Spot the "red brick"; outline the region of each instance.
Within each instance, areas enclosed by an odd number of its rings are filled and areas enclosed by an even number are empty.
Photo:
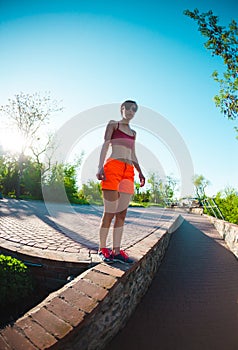
[[[56,297],[48,304],[46,306],[47,310],[51,311],[61,319],[69,323],[73,326],[75,327],[82,322],[85,316],[85,313],[79,310],[62,299],[57,297]]]
[[[3,350],[11,350],[11,349],[7,343],[5,341],[1,335],[0,336],[0,349]]]
[[[117,280],[115,277],[107,275],[104,274],[96,271],[90,270],[84,277],[84,279],[88,279],[92,281],[94,283],[104,288],[109,289],[115,284]]]
[[[24,350],[35,350],[37,349],[24,335],[19,332],[21,331],[17,331],[16,327],[6,327],[2,332],[3,337],[5,338],[11,349]]]
[[[108,265],[100,264],[99,264],[92,269],[94,270],[105,273],[112,276],[117,277],[122,277],[125,272],[117,268],[112,267]]]
[[[80,309],[85,312],[90,313],[98,304],[95,300],[83,294],[77,290],[73,288],[68,288],[67,290],[63,292],[60,296],[63,300],[64,299],[75,307]]]
[[[95,284],[94,284],[87,280],[81,279],[74,285],[74,289],[75,288],[85,294],[96,300],[100,301],[103,300],[108,293],[109,292],[105,289]]]
[[[37,323],[29,317],[24,318],[18,321],[17,322],[18,327],[20,327],[29,339],[35,344],[38,349],[44,349],[49,347],[56,343],[57,341],[56,339]]]
[[[58,317],[44,308],[42,308],[36,312],[32,314],[33,319],[34,319],[39,323],[48,331],[56,337],[60,339],[62,338],[69,333],[73,329],[71,325],[58,318]]]

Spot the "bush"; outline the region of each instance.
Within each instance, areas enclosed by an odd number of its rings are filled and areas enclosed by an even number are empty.
[[[96,182],[92,180],[89,180],[85,185],[85,182],[82,186],[82,189],[80,190],[79,195],[80,196],[84,198],[91,204],[103,204],[102,196],[102,192],[101,187],[99,182]]]
[[[24,298],[28,296],[33,290],[33,286],[32,279],[27,268],[24,263],[10,256],[6,256],[1,254],[0,257],[0,305],[12,304],[20,302]]]
[[[215,201],[221,211],[223,215],[225,220],[231,223],[238,224],[238,194],[235,189],[229,188],[227,188],[223,193],[219,192],[217,194],[215,198]]]

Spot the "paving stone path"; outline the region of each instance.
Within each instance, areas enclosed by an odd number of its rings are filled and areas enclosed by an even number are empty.
[[[16,249],[27,248],[34,250],[51,252],[53,257],[54,252],[73,253],[78,254],[78,258],[85,259],[86,252],[96,253],[98,245],[98,233],[103,207],[90,205],[71,205],[51,203],[46,203],[39,201],[29,201],[21,200],[5,199],[0,201],[0,243],[8,244]],[[123,238],[123,248],[127,248],[140,240],[161,226],[167,221],[172,220],[175,214],[174,210],[167,210],[155,207],[148,208],[129,208],[126,220]],[[110,232],[108,241],[109,247],[112,243],[111,232]]]

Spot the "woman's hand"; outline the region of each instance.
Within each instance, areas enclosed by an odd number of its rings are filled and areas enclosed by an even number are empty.
[[[102,167],[97,173],[96,176],[98,180],[105,180],[106,179],[105,175],[104,170]]]
[[[145,177],[144,176],[140,171],[139,175],[140,183],[140,187],[143,187],[145,184]]]

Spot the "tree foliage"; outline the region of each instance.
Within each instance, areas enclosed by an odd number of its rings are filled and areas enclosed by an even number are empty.
[[[157,204],[162,206],[169,205],[174,201],[175,192],[175,188],[178,182],[170,176],[167,176],[166,179],[161,179],[158,173],[153,172],[149,174],[147,182],[148,182],[149,186],[146,191],[143,189],[141,190],[139,183],[135,183],[136,192],[133,197],[133,200],[140,203],[148,203],[148,202]]]
[[[16,188],[15,186],[17,182],[17,160],[12,156],[10,157],[5,155],[1,155],[3,156],[0,156],[0,190],[3,194],[7,195],[6,194],[10,195],[11,193],[15,193]]]
[[[8,104],[0,107],[0,114],[8,118],[9,126],[16,129],[22,138],[22,143],[21,148],[18,152],[25,154],[26,149],[32,147],[35,142],[39,140],[40,136],[41,127],[49,122],[49,116],[54,112],[62,110],[62,107],[59,107],[57,101],[52,99],[49,93],[43,95],[37,92],[33,94],[26,94],[22,92],[15,95],[13,99],[8,99]]]
[[[205,188],[210,184],[210,181],[206,179],[203,175],[195,175],[193,178],[193,183],[195,187],[196,195],[196,196],[200,202],[201,201],[206,198]]]
[[[213,55],[221,57],[225,66],[225,72],[223,72],[223,77],[221,77],[217,71],[213,71],[213,77],[215,81],[219,83],[220,87],[219,93],[214,98],[216,106],[218,107],[223,115],[229,119],[234,120],[237,118],[238,108],[238,99],[237,95],[238,83],[238,39],[238,29],[236,21],[233,19],[227,28],[218,24],[218,17],[214,15],[212,11],[209,11],[205,13],[199,13],[198,8],[193,11],[185,10],[184,14],[196,21],[198,25],[198,29],[207,40],[204,45]]]
[[[44,165],[38,162],[30,156],[24,156],[24,160],[22,160],[22,174],[20,184],[20,188],[21,194],[19,198],[43,199],[42,188],[42,181],[45,185],[52,193],[52,195],[56,201],[60,199],[60,193],[64,189],[70,202],[77,202],[78,198],[77,173],[80,163],[80,159],[74,164],[56,164],[52,166],[45,177]],[[17,198],[18,176],[18,161],[17,156],[15,157],[11,155],[0,156],[0,191],[6,196]],[[44,174],[42,178],[42,173]]]
[[[42,199],[41,182],[41,166],[30,157],[25,155],[22,159],[22,174],[20,183],[18,183],[19,179],[18,175],[19,169],[18,155],[2,155],[0,158],[0,191],[5,195],[16,198],[17,196],[18,184],[20,187],[21,198],[25,197],[29,197],[35,199]]]
[[[233,188],[226,188],[223,192],[218,192],[215,198],[215,201],[222,213],[226,221],[236,224],[238,224],[238,192]]]
[[[3,308],[7,303],[20,303],[23,298],[28,296],[33,290],[33,282],[28,270],[26,266],[22,262],[17,259],[7,256],[0,254],[0,277],[1,281],[0,288],[0,304]]]
[[[50,94],[41,95],[40,93],[29,94],[25,94],[21,92],[21,93],[15,95],[14,99],[9,99],[7,104],[3,106],[0,106],[0,115],[7,118],[10,127],[16,130],[21,137],[23,143],[19,145],[18,160],[18,164],[15,169],[17,176],[16,197],[19,198],[21,194],[21,186],[24,169],[24,163],[26,154],[26,150],[32,150],[32,152],[36,157],[39,164],[39,155],[47,148],[44,146],[42,151],[36,148],[37,143],[42,139],[41,134],[41,130],[42,126],[48,123],[50,115],[54,112],[62,110],[62,108],[58,106],[58,102],[51,99]],[[46,145],[48,145],[49,141],[46,141]]]
[[[103,204],[102,197],[102,190],[99,182],[98,181],[96,182],[92,180],[90,180],[86,183],[82,184],[82,187],[79,193],[80,196],[86,200],[87,200],[88,203],[92,203]]]
[[[47,170],[47,172],[43,172],[43,176],[41,182],[44,187],[44,191],[50,192],[50,200],[57,202],[61,202],[66,200],[62,196],[62,191],[65,191],[68,199],[71,203],[88,204],[86,200],[79,192],[77,182],[77,175],[81,162],[81,157],[74,164],[60,163],[53,164],[50,169]]]

